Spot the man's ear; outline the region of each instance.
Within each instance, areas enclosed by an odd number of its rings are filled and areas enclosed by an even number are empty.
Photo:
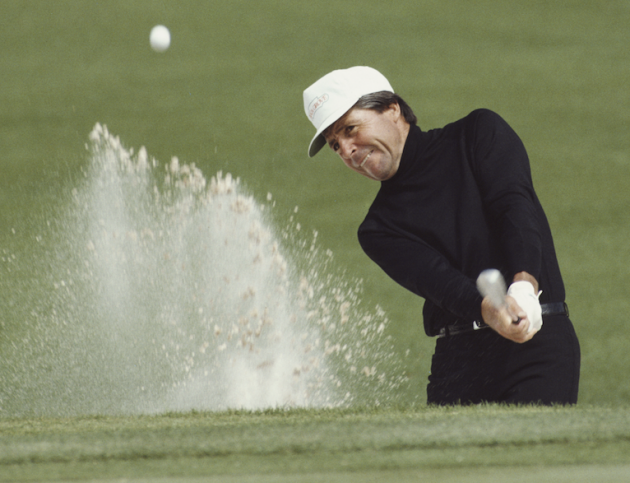
[[[399,104],[395,102],[393,102],[393,103],[389,105],[386,111],[387,112],[394,117],[391,118],[395,121],[395,122],[399,120],[402,115],[401,109]]]

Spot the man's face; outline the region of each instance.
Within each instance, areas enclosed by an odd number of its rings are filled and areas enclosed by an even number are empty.
[[[401,114],[398,104],[392,104],[383,114],[371,109],[353,108],[329,128],[325,133],[325,137],[328,144],[342,159],[349,168],[371,179],[383,181],[392,177],[397,171],[407,135],[409,130],[409,126]]]

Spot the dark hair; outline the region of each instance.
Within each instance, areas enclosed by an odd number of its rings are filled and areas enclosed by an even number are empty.
[[[391,105],[395,103],[399,105],[404,118],[406,122],[412,125],[417,125],[417,118],[410,106],[398,95],[392,92],[386,91],[380,91],[373,93],[367,94],[361,97],[353,107],[355,108],[368,109],[373,109],[380,113],[384,112]]]
[[[343,119],[353,108],[366,109],[371,109],[381,113],[388,109],[393,104],[398,104],[402,114],[406,122],[412,125],[417,125],[417,118],[408,104],[398,95],[389,91],[381,91],[364,95],[339,119]],[[338,120],[323,131],[322,134],[325,138],[329,134]]]

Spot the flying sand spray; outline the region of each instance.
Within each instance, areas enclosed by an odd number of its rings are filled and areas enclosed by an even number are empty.
[[[152,413],[169,411],[340,406],[356,403],[375,404],[393,399],[402,380],[394,355],[384,334],[388,319],[378,307],[371,313],[361,308],[359,283],[330,272],[331,252],[322,253],[315,240],[300,239],[299,224],[275,232],[269,221],[269,204],[260,204],[242,191],[238,180],[220,172],[208,181],[196,166],[180,164],[176,157],[163,167],[142,148],[137,153],[127,149],[105,127],[97,124],[90,135],[90,161],[82,183],[73,190],[69,209],[56,219],[47,221],[48,235],[42,239],[47,260],[31,261],[37,268],[48,267],[38,280],[37,299],[24,323],[25,336],[0,346],[0,412],[1,416]],[[300,269],[292,261],[291,252],[300,262]]]

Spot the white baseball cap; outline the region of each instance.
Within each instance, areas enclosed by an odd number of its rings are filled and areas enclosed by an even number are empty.
[[[311,158],[327,143],[322,132],[343,116],[363,95],[383,91],[395,92],[388,81],[379,71],[369,67],[357,66],[346,69],[335,70],[322,77],[303,92],[304,107],[306,115],[316,128],[316,133],[309,146],[308,154]]]

